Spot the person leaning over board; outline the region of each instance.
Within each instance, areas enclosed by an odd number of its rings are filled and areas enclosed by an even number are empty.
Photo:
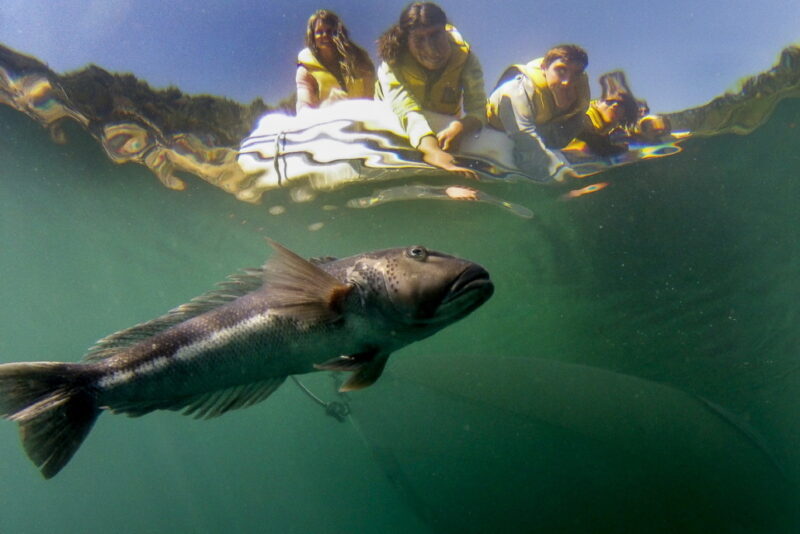
[[[473,178],[478,178],[473,170],[457,165],[451,153],[457,150],[462,138],[481,129],[485,122],[485,94],[482,68],[476,56],[439,6],[430,2],[415,2],[406,7],[401,14],[398,22],[383,34],[378,41],[379,54],[383,62],[379,67],[375,98],[388,102],[399,119],[412,145],[421,152],[424,161],[434,166]],[[435,112],[453,117],[449,124],[439,131],[434,131],[424,112]]]

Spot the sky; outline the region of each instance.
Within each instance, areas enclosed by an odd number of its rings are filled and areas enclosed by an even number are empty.
[[[259,96],[273,104],[294,91],[295,58],[303,43],[306,20],[313,11],[323,7],[340,13],[353,39],[371,53],[377,65],[375,40],[396,21],[407,1],[389,0],[1,0],[0,5],[0,43],[42,60],[57,72],[71,71],[92,63],[111,71],[130,72],[159,88],[174,85],[191,94],[216,94],[246,103]],[[438,2],[472,47],[483,65],[487,93],[506,66],[542,56],[549,47],[562,43],[576,43],[588,50],[593,94],[599,94],[597,76],[612,69],[624,69],[635,96],[646,99],[654,112],[668,112],[698,106],[729,90],[735,90],[740,79],[772,68],[784,46],[800,43],[800,0],[764,0],[757,2],[739,0],[675,1],[624,0],[559,2],[548,0],[443,0]]]

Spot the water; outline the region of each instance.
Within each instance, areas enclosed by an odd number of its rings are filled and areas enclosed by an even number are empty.
[[[0,361],[77,360],[97,338],[158,315],[200,293],[238,268],[260,265],[269,254],[263,238],[268,235],[306,256],[346,255],[372,249],[420,243],[477,261],[489,269],[496,284],[496,296],[467,319],[393,356],[382,379],[367,390],[339,397],[330,374],[318,373],[302,380],[322,400],[348,403],[353,414],[340,424],[290,381],[262,405],[200,422],[172,413],[155,413],[139,419],[104,415],[67,468],[51,481],[42,480],[19,447],[15,424],[0,424],[0,532],[226,532],[796,532],[798,528],[800,356],[800,244],[797,130],[800,101],[787,98],[761,127],[746,136],[728,134],[685,141],[681,154],[615,169],[602,176],[612,186],[570,201],[561,201],[564,190],[521,183],[482,184],[490,193],[529,208],[535,216],[528,220],[488,204],[422,201],[389,203],[365,210],[347,208],[347,200],[372,193],[373,185],[355,185],[296,204],[285,190],[271,191],[262,204],[249,204],[184,173],[185,191],[169,191],[144,166],[113,164],[95,140],[74,122],[65,124],[66,144],[57,145],[37,123],[7,107],[0,108],[2,178],[0,191]]]

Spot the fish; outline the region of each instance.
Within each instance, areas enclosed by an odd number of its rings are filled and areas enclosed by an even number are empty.
[[[340,390],[355,391],[372,385],[382,374],[390,354],[407,345],[427,337],[470,314],[490,298],[495,288],[486,269],[476,263],[417,245],[368,252],[341,259],[329,257],[306,260],[275,241],[267,240],[275,251],[261,268],[240,270],[212,290],[152,320],[118,332],[99,340],[78,363],[46,361],[0,364],[0,417],[17,422],[24,451],[46,479],[52,478],[70,461],[103,411],[137,417],[158,410],[176,410],[203,420],[266,400],[289,376],[324,370],[351,373]]]

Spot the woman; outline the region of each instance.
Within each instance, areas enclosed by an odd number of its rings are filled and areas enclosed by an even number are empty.
[[[601,99],[592,101],[585,117],[583,130],[576,137],[585,142],[590,150],[599,156],[608,157],[628,151],[628,144],[633,142],[650,144],[658,142],[659,137],[668,134],[670,130],[669,122],[665,117],[650,114],[646,101],[635,98],[622,71],[615,71],[601,75],[599,81],[602,90]]]
[[[348,98],[372,98],[375,84],[375,68],[367,53],[360,47],[350,40],[347,30],[341,20],[335,13],[325,10],[319,10],[309,17],[306,34],[306,47],[298,54],[296,79],[297,89],[297,99],[296,108],[298,112],[305,108],[316,108],[325,103]]]
[[[376,98],[387,101],[397,115],[413,146],[422,152],[424,161],[437,167],[477,179],[475,171],[455,165],[455,159],[449,152],[457,149],[463,137],[480,129],[485,122],[485,95],[482,70],[479,61],[454,27],[450,26],[443,10],[437,4],[416,2],[406,7],[397,23],[384,33],[378,41],[379,54],[383,62],[379,68]],[[435,132],[423,114],[426,110],[451,116],[452,120],[441,131]]]
[[[606,157],[627,151],[627,144],[623,140],[635,126],[639,115],[639,102],[634,96],[628,85],[625,75],[622,71],[613,71],[600,76],[599,83],[602,89],[601,98],[597,100],[592,100],[584,118],[584,127],[575,137],[585,142],[591,151],[599,156]]]

